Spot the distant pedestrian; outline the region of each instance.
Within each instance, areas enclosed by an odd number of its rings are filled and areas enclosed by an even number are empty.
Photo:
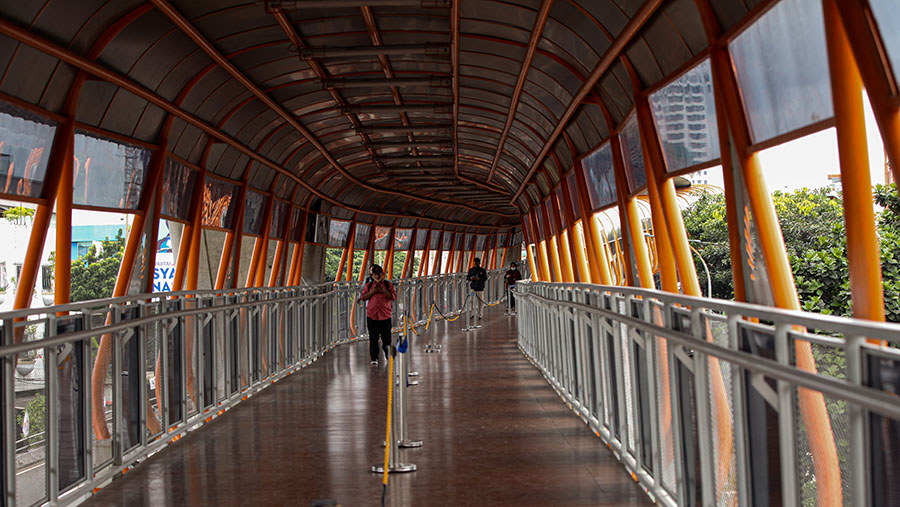
[[[476,257],[473,261],[473,267],[467,272],[467,280],[469,281],[470,287],[474,292],[477,317],[480,321],[483,317],[483,311],[485,303],[483,296],[487,275],[485,269],[480,266],[480,258]]]
[[[522,279],[522,275],[517,266],[517,262],[511,262],[508,271],[505,273],[504,278],[505,285],[509,299],[508,304],[510,311],[515,312],[515,304],[514,289],[517,282]]]
[[[391,327],[392,303],[396,298],[396,291],[391,282],[384,279],[383,269],[378,264],[371,267],[372,281],[365,284],[360,297],[360,301],[367,301],[366,315],[367,326],[369,333],[369,344],[371,364],[377,367],[379,356],[379,338],[382,343],[382,348],[385,353],[385,358],[389,357],[391,342]]]

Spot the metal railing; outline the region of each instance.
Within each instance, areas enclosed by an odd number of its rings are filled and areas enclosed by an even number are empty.
[[[362,283],[327,283],[318,286],[158,293],[0,313],[0,405],[2,412],[0,431],[0,486],[0,506],[78,503],[140,461],[280,379],[313,362],[338,345],[367,338],[364,305],[357,303]],[[433,302],[446,316],[460,312],[465,294],[465,275],[453,274],[395,281],[398,297],[394,317],[407,313],[412,323],[423,323]],[[16,356],[42,350],[46,383],[37,390],[47,400],[31,417],[32,432],[26,452],[16,453],[21,438],[16,417],[16,383],[25,380],[15,376]],[[92,411],[112,411],[106,424],[95,425]],[[501,286],[501,271],[490,271],[488,286]],[[105,394],[98,405],[91,398],[98,388]]]
[[[517,288],[519,346],[573,410],[601,437],[632,475],[657,502],[664,505],[885,505],[897,501],[889,496],[900,456],[895,439],[900,432],[900,326],[637,289],[579,284],[518,283]]]

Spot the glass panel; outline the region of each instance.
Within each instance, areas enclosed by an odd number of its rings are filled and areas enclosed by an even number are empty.
[[[243,233],[250,234],[258,235],[262,233],[263,218],[266,196],[252,191],[248,191],[246,197],[244,214]]]
[[[416,235],[415,250],[424,250],[426,243],[427,238],[428,240],[428,231],[423,229],[419,229]]]
[[[476,247],[476,251],[480,251],[484,250],[486,243],[486,236],[484,235],[478,235],[477,238]]]
[[[629,186],[629,193],[636,191],[646,185],[646,177],[638,123],[636,115],[632,115],[625,125],[620,135],[626,171],[626,176]]]
[[[394,246],[395,250],[408,250],[411,239],[412,229],[396,229],[395,236],[395,240]]]
[[[674,171],[716,159],[720,156],[714,96],[712,82],[710,61],[706,59],[662,89],[651,95],[650,101],[658,134],[662,145],[668,171]]]
[[[387,250],[389,245],[391,227],[376,227],[375,232],[376,236],[375,243],[375,250]]]
[[[0,114],[0,193],[18,196],[40,197],[44,178],[55,132],[56,126],[39,118],[3,105]]]
[[[508,246],[507,243],[507,235],[506,233],[502,233],[498,235],[497,242],[496,244],[498,248],[504,248]]]
[[[276,200],[273,206],[270,233],[270,237],[282,238],[286,219],[290,210],[288,204],[284,202]]]
[[[616,201],[616,192],[611,144],[607,143],[582,159],[582,163],[590,201],[592,209],[597,209],[610,205]]]
[[[442,235],[445,234],[443,231],[433,231],[431,237],[431,242],[429,248],[432,250],[437,250],[441,248],[441,243]]]
[[[568,223],[565,212],[565,202],[563,197],[562,186],[556,190],[556,195],[559,206],[558,210],[559,214],[558,223],[563,227],[567,227]]]
[[[895,0],[869,0],[869,4],[874,16],[893,71],[895,80],[900,76],[900,22],[900,3]]]
[[[444,251],[448,251],[452,248],[453,244],[453,239],[456,234],[449,231],[445,231],[443,235],[442,248]]]
[[[568,188],[571,202],[570,203],[573,215],[576,221],[577,220],[581,219],[581,211],[579,203],[579,195],[574,172],[569,175],[566,181]]]
[[[206,178],[205,187],[203,194],[203,202],[202,225],[207,226],[226,228],[231,228],[234,214],[234,207],[231,205],[237,191],[237,186],[229,182],[212,178]]]
[[[151,155],[150,150],[88,135],[76,133],[74,143],[74,166],[73,171],[74,185],[73,204],[120,209],[137,209],[142,186]]]
[[[544,220],[542,206],[541,204],[538,204],[535,211],[535,215],[537,220],[535,225],[537,229],[537,233],[539,237],[543,237],[544,233]]]
[[[191,196],[198,172],[187,166],[169,158],[166,162],[162,192],[161,214],[168,217],[184,220],[188,220]]]
[[[299,208],[294,207],[292,210],[291,229],[290,237],[292,241],[300,241],[300,236],[302,224],[301,220],[303,211]]]
[[[474,243],[475,239],[475,235],[469,233],[466,237],[465,250],[468,251],[472,250]]]
[[[356,231],[355,229],[354,249],[359,250],[367,250],[368,246],[369,234],[371,227],[370,225],[362,224],[357,224]]]
[[[347,221],[332,219],[330,223],[330,229],[328,242],[329,246],[336,247],[344,247],[349,233],[351,223]]]
[[[551,234],[555,234],[556,230],[559,228],[557,223],[558,217],[551,200],[549,196],[544,202],[544,206],[548,216],[548,225],[551,231]]]
[[[733,40],[729,46],[741,90],[753,140],[758,143],[831,117],[833,113],[824,31],[822,8],[820,0],[785,0],[778,3],[746,30]]]
[[[457,233],[456,238],[456,242],[455,249],[458,250],[463,250],[466,239],[466,234],[464,233]]]

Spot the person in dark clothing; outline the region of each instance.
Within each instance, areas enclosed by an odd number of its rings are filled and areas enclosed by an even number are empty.
[[[511,262],[508,271],[505,273],[504,278],[505,285],[509,299],[508,306],[511,312],[515,312],[515,298],[513,293],[515,285],[518,281],[522,279],[522,275],[517,266],[517,262]]]
[[[369,333],[369,343],[371,364],[377,367],[379,354],[379,338],[387,358],[391,344],[391,327],[392,301],[396,299],[396,292],[394,286],[388,281],[384,279],[383,269],[377,265],[371,267],[372,281],[364,285],[360,301],[367,301],[366,316],[367,326]]]
[[[480,321],[483,317],[484,302],[483,293],[485,288],[485,284],[487,280],[487,274],[485,269],[480,266],[480,258],[476,257],[473,261],[473,267],[467,272],[467,280],[469,281],[470,287],[474,292],[477,317]]]

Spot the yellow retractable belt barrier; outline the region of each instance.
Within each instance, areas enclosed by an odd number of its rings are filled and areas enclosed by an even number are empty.
[[[383,477],[382,506],[385,505],[386,490],[388,482],[389,472],[389,462],[391,435],[392,409],[393,381],[394,376],[393,372],[394,366],[394,354],[389,354],[389,380],[390,378],[388,393],[386,435],[385,440],[385,444]]]

